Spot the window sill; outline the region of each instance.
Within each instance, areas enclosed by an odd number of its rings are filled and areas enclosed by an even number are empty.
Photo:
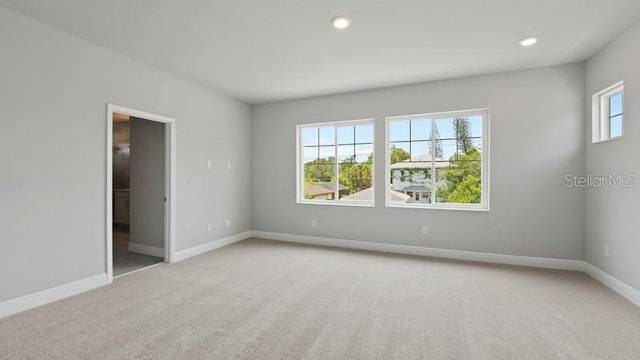
[[[625,136],[623,135],[615,137],[606,139],[605,139],[594,141],[591,143],[595,145],[596,144],[605,143],[613,141],[622,139]]]
[[[360,207],[375,207],[375,203],[353,203],[347,202],[325,201],[303,201],[299,200],[298,199],[297,204],[308,205],[314,205],[335,206],[339,206]]]
[[[489,206],[485,207],[481,205],[477,206],[464,206],[442,205],[427,205],[429,206],[422,205],[394,204],[386,203],[385,206],[391,208],[419,209],[422,210],[444,210],[451,211],[449,210],[458,211],[485,212],[489,212]]]

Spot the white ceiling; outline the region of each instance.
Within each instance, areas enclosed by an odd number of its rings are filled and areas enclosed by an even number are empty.
[[[628,0],[152,0],[0,0],[1,4],[85,39],[220,91],[249,103],[258,103],[443,79],[560,64],[585,60],[640,18],[640,0]],[[352,27],[340,32],[331,28],[330,19],[337,14],[352,18]],[[526,49],[519,46],[517,41],[529,35],[538,35],[542,39],[538,45]]]

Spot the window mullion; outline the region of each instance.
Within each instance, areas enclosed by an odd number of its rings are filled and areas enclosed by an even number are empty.
[[[413,121],[409,120],[409,156],[410,154],[409,162],[411,162],[413,161],[412,148],[412,141],[413,143],[412,134],[412,122]]]
[[[607,140],[611,138],[610,124],[611,120],[610,115],[610,94],[601,98],[601,102],[602,116],[601,114],[602,122],[602,132]]]
[[[317,133],[317,158],[319,161],[320,157],[320,147],[321,149],[320,142],[320,128],[318,128]]]
[[[356,154],[356,128],[357,127],[353,126],[353,154],[354,158],[353,159],[355,164]]]
[[[334,146],[335,180],[335,184],[334,201],[340,200],[339,199],[339,191],[340,183],[339,176],[338,153],[338,127],[334,125]]]
[[[431,137],[430,135],[431,142],[431,192],[430,203],[433,204],[435,203],[436,189],[436,184],[435,161],[436,150],[435,143],[435,131],[436,125],[435,127],[436,119],[431,118]]]
[[[305,181],[304,178],[305,174],[304,157],[304,144],[303,131],[303,127],[298,127],[298,137],[299,141],[298,148],[298,176],[297,180],[298,182],[297,186],[298,190],[298,201],[300,198],[304,198],[304,185]]]

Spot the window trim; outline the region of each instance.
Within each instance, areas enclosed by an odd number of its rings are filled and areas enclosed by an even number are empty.
[[[596,93],[592,97],[592,144],[601,143],[620,139],[624,137],[624,81],[620,81]],[[621,135],[613,137],[610,136],[610,119],[609,112],[610,108],[609,99],[617,93],[623,93],[622,124],[622,131]]]
[[[302,204],[337,206],[368,207],[375,207],[375,139],[376,135],[374,118],[352,120],[334,121],[316,123],[300,124],[296,125],[296,204]],[[302,136],[302,129],[306,128],[334,126],[336,131],[334,143],[336,155],[336,170],[339,165],[337,156],[338,146],[337,128],[340,126],[359,125],[370,124],[373,126],[372,147],[373,152],[372,161],[372,186],[374,195],[372,201],[315,200],[308,200],[304,198],[304,169],[303,162],[304,146]]]
[[[413,209],[446,210],[471,211],[488,212],[490,209],[490,108],[479,108],[480,109],[427,113],[396,116],[389,116],[385,118],[385,206],[391,208],[409,208]],[[399,204],[390,202],[389,198],[391,188],[390,161],[390,123],[395,120],[404,119],[410,119],[420,117],[428,117],[435,121],[439,118],[476,116],[483,115],[482,140],[482,147],[481,168],[483,172],[481,179],[482,196],[480,204],[433,203],[428,204],[414,203],[407,203]]]

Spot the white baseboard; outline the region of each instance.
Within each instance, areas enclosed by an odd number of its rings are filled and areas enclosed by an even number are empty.
[[[640,291],[634,288],[587,262],[578,260],[532,257],[487,253],[433,248],[349,240],[299,235],[258,231],[253,231],[253,237],[265,239],[299,243],[326,246],[412,255],[481,262],[564,270],[570,270],[584,272],[612,290],[638,306],[640,306]]]
[[[109,284],[108,278],[106,273],[104,273],[49,289],[44,290],[18,298],[8,300],[0,303],[0,319],[15,314],[69,297]],[[251,237],[252,233],[251,230],[241,233],[175,253],[175,261],[183,260]],[[140,244],[131,243],[128,250],[153,256],[164,257],[164,249]]]
[[[403,254],[423,256],[470,261],[533,267],[566,270],[583,271],[585,262],[578,260],[532,257],[465,251],[415,246],[359,241],[278,233],[258,231],[254,231],[253,236],[257,238],[326,246]]]
[[[217,249],[252,237],[252,231],[247,231],[242,233],[236,234],[231,236],[216,240],[194,247],[184,250],[176,252],[174,258],[174,262],[180,261]]]
[[[50,303],[100,287],[108,284],[107,273],[97,275],[59,286],[10,300],[0,303],[0,318],[2,318],[40,306]]]
[[[640,306],[640,291],[632,287],[609,274],[595,266],[585,261],[585,267],[584,271],[589,275],[603,284],[609,288],[638,306]]]
[[[128,251],[151,256],[163,258],[165,257],[165,253],[164,248],[130,242],[128,246]]]
[[[175,255],[175,261],[179,261],[211,251],[252,237],[290,242],[364,250],[471,261],[534,267],[578,271],[584,272],[633,303],[640,306],[640,291],[634,288],[587,262],[576,260],[532,257],[476,252],[380,243],[288,234],[259,231],[248,231],[203,244],[186,250],[178,251]],[[104,273],[53,288],[41,291],[18,298],[5,301],[0,304],[0,319],[21,312],[91,290],[108,284],[107,274]],[[163,251],[160,257],[165,256]]]

